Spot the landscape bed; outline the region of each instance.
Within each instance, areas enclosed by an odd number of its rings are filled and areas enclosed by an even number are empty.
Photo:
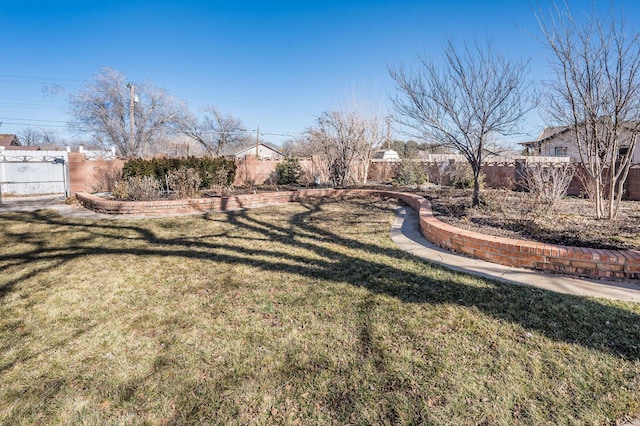
[[[407,204],[417,211],[420,217],[420,229],[425,238],[440,247],[473,257],[508,266],[529,268],[552,272],[595,278],[637,279],[640,275],[640,252],[632,250],[608,250],[540,243],[536,241],[513,239],[476,232],[446,224],[434,216],[429,201],[417,194],[374,189],[304,189],[296,191],[281,191],[239,195],[215,198],[202,198],[178,200],[144,201],[124,201],[110,200],[84,193],[76,194],[78,201],[87,208],[101,213],[149,216],[226,211],[275,205],[302,200],[307,198],[338,197],[352,195],[367,195],[397,199]]]
[[[640,415],[640,305],[565,295],[476,278],[434,266],[398,249],[388,235],[397,204],[378,197],[340,199],[307,199],[277,207],[145,220],[93,220],[62,217],[51,211],[0,213],[0,381],[0,423],[7,424],[476,424],[610,424]]]

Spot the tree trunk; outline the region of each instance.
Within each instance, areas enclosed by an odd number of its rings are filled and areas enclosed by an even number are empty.
[[[474,181],[472,199],[472,207],[479,207],[480,205],[480,167],[473,166],[474,172]]]

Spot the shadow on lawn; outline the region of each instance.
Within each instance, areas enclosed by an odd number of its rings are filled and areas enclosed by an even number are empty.
[[[301,202],[305,210],[290,217],[287,223],[277,224],[261,219],[260,210],[244,210],[203,216],[200,220],[207,221],[224,219],[229,223],[245,231],[256,232],[260,239],[278,242],[268,250],[258,248],[245,239],[224,234],[202,235],[195,237],[163,238],[144,225],[145,221],[82,220],[67,218],[45,211],[0,215],[0,231],[5,244],[24,242],[33,244],[33,249],[17,254],[0,254],[0,277],[10,268],[38,264],[43,265],[12,280],[0,279],[0,298],[6,297],[18,282],[56,268],[80,256],[104,255],[173,256],[203,259],[229,264],[249,264],[267,271],[280,271],[367,288],[373,292],[388,295],[409,303],[452,304],[475,308],[487,315],[519,325],[530,331],[536,331],[554,340],[576,344],[631,360],[640,360],[640,315],[599,301],[487,280],[488,286],[466,285],[464,274],[449,272],[438,266],[430,266],[435,270],[441,270],[444,279],[437,280],[400,268],[395,261],[413,259],[412,255],[395,248],[389,248],[367,243],[321,226],[324,200],[314,199]],[[54,225],[53,232],[77,233],[77,237],[64,247],[47,244],[40,235],[29,233],[11,233],[6,223],[24,223]],[[123,233],[132,234],[140,246],[133,248],[122,247],[119,242]],[[346,202],[368,209],[390,209],[362,200],[349,198]],[[286,247],[306,249],[321,258],[312,260]],[[106,239],[112,244],[91,245],[96,238]],[[348,255],[338,247],[348,247],[360,255]]]

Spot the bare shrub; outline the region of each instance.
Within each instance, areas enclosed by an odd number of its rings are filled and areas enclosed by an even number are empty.
[[[113,192],[114,189],[117,183],[122,180],[122,169],[116,167],[110,162],[103,167],[95,167],[95,176],[96,182],[92,188],[92,192]]]
[[[116,198],[137,201],[146,201],[158,199],[160,196],[161,186],[158,180],[150,176],[134,176],[128,178],[124,181],[118,182],[114,189],[113,194]]]
[[[303,172],[300,178],[300,182],[303,186],[307,186],[308,187],[314,185],[315,182],[317,177],[319,178],[317,173],[314,173],[314,170],[310,168],[303,168]]]
[[[115,182],[114,187],[111,192],[114,197],[121,200],[125,200],[128,199],[128,185],[126,181],[123,180]]]
[[[202,180],[198,171],[192,168],[180,168],[180,169],[168,171],[167,180],[168,185],[176,194],[180,198],[191,198],[197,195]]]
[[[497,213],[504,221],[513,223],[520,229],[532,229],[535,225],[536,219],[540,216],[539,211],[539,204],[531,197],[522,197],[508,188],[503,188],[485,192],[481,194],[481,207],[486,211]]]
[[[537,207],[537,212],[541,214],[545,214],[553,210],[557,204],[566,194],[575,173],[575,168],[569,164],[551,164],[547,165],[537,164],[528,164],[524,179],[523,186],[532,195],[531,199]]]
[[[214,190],[216,194],[220,195],[224,194],[225,190],[230,187],[229,182],[229,173],[231,172],[224,167],[220,167],[214,174],[212,178],[212,185],[211,185]]]

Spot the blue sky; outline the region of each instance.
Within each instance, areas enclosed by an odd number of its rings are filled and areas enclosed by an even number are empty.
[[[0,133],[16,133],[26,126],[51,128],[65,136],[69,119],[66,94],[51,95],[43,88],[60,87],[67,93],[74,92],[104,65],[123,72],[132,82],[147,80],[186,101],[194,113],[209,104],[240,118],[248,129],[260,128],[265,140],[277,144],[303,131],[325,110],[343,108],[354,100],[386,115],[390,110],[389,96],[395,93],[387,66],[414,64],[418,53],[437,58],[447,38],[456,40],[492,37],[500,49],[512,56],[531,58],[531,79],[540,80],[546,78],[546,58],[549,52],[533,37],[540,35],[530,2],[526,0],[456,1],[327,0],[269,1],[134,1],[58,1],[0,0],[0,20],[2,24],[2,65],[0,72]],[[513,142],[535,138],[544,124],[537,114],[531,113],[523,129],[525,134],[508,139]],[[631,22],[640,19],[640,2],[627,1],[624,12]],[[574,11],[589,11],[593,2],[573,0],[569,2]]]

